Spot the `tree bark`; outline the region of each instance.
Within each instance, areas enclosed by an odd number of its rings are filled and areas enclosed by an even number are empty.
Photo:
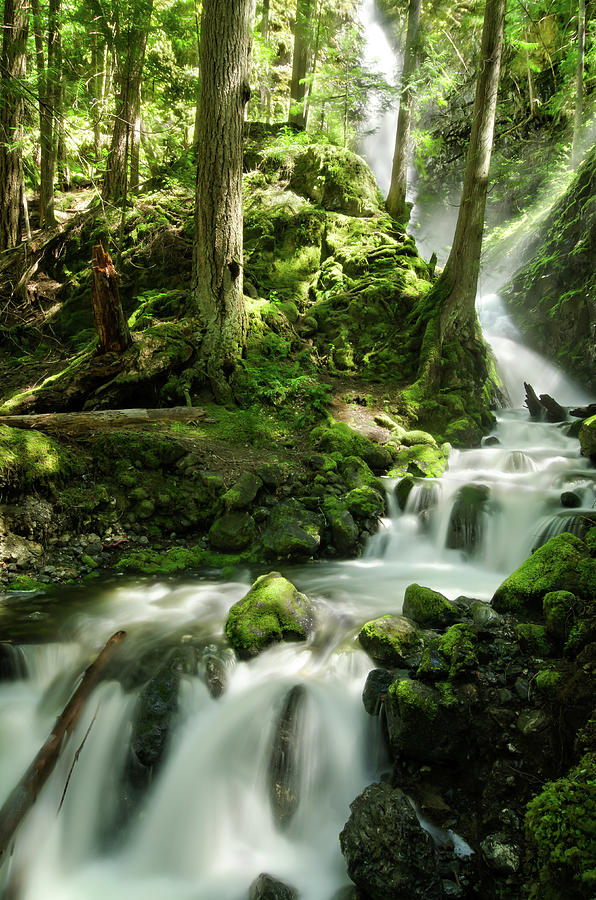
[[[405,226],[409,217],[406,201],[408,157],[408,148],[411,118],[412,96],[411,82],[416,68],[421,0],[409,0],[407,35],[401,79],[400,101],[390,187],[386,202],[386,207],[391,216]]]
[[[22,203],[24,188],[21,140],[24,107],[22,85],[26,72],[26,51],[29,7],[28,0],[5,0],[4,7],[2,53],[0,59],[0,186],[0,251],[15,247],[20,240],[20,227]]]
[[[15,788],[5,802],[0,812],[0,862],[4,856],[20,823],[33,805],[39,793],[54,769],[59,757],[64,740],[70,736],[77,724],[88,698],[100,680],[116,646],[126,637],[126,631],[119,631],[112,636],[96,659],[86,670],[80,684],[57,720],[48,738]]]
[[[310,54],[311,32],[311,20],[313,0],[297,0],[292,68],[290,103],[290,110],[287,122],[304,129],[306,124],[305,111],[306,79]]]
[[[250,96],[248,79],[252,28],[252,0],[228,0],[226,15],[222,17],[218,0],[204,0],[201,27],[201,94],[198,125],[198,150],[197,184],[194,225],[193,266],[191,294],[191,310],[198,315],[206,329],[201,352],[212,387],[217,397],[223,399],[231,394],[226,377],[233,371],[244,344],[246,332],[246,314],[243,296],[242,189],[243,139],[244,110]]]
[[[579,146],[583,116],[583,96],[584,88],[583,83],[584,75],[585,53],[585,38],[586,16],[585,0],[579,0],[578,15],[577,56],[576,81],[576,88],[574,120],[572,152],[572,165],[577,166],[580,160],[580,150]]]
[[[131,345],[132,340],[120,301],[118,285],[119,278],[114,268],[109,254],[104,251],[103,246],[100,244],[93,247],[92,278],[92,300],[94,320],[98,332],[100,344],[100,352],[122,352]]]
[[[134,425],[146,425],[164,422],[188,423],[205,417],[206,413],[202,407],[179,407],[152,409],[94,410],[78,412],[61,412],[24,415],[0,416],[0,424],[12,427],[53,432],[61,432],[82,433],[104,428],[127,427]]]

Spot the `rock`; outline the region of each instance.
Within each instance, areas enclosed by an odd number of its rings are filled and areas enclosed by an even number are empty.
[[[284,468],[280,464],[274,463],[266,463],[255,468],[255,474],[267,487],[276,488],[283,484],[286,479],[286,474]]]
[[[451,602],[440,593],[414,583],[406,588],[402,610],[403,615],[425,628],[441,628],[453,623],[458,616],[457,611]]]
[[[19,680],[28,676],[27,667],[24,655],[21,647],[7,642],[2,641],[0,644],[0,682]]]
[[[485,631],[490,631],[500,626],[503,621],[502,616],[494,610],[489,604],[482,601],[475,601],[471,604],[470,609],[474,625],[480,630]]]
[[[428,444],[416,444],[398,452],[393,459],[393,466],[396,472],[409,473],[418,477],[439,477],[445,470],[447,466],[447,457],[441,449]]]
[[[549,723],[549,718],[541,709],[524,710],[518,717],[517,722],[517,727],[524,737],[531,737],[545,730]]]
[[[365,486],[357,488],[353,488],[345,497],[345,504],[351,515],[359,519],[364,519],[377,518],[383,515],[385,511],[385,504],[384,497],[376,490],[370,487]]]
[[[406,474],[396,485],[394,491],[399,507],[403,511],[406,507],[408,498],[415,483],[414,475]]]
[[[579,437],[582,455],[586,456],[592,459],[596,458],[596,414],[585,420],[584,420],[580,429]]]
[[[230,642],[241,658],[248,658],[256,655],[271,643],[287,640],[291,641],[306,640],[312,632],[314,621],[314,607],[310,600],[277,572],[272,572],[258,578],[245,596],[231,607],[225,627],[225,632]]]
[[[350,216],[373,216],[378,210],[378,190],[373,175],[363,159],[350,151],[338,148],[332,145],[312,144],[295,154],[289,186],[295,192],[319,204],[328,210]]]
[[[477,639],[475,633],[469,625],[459,623],[451,626],[440,638],[438,644],[439,653],[445,661],[449,668],[449,678],[453,679],[464,675],[478,666],[478,658],[476,652]]]
[[[255,474],[247,472],[243,474],[233,486],[224,494],[222,499],[227,510],[245,509],[252,503],[263,483],[261,479]]]
[[[484,485],[466,485],[458,490],[450,516],[447,533],[446,546],[451,549],[460,549],[471,553],[481,542],[484,534],[484,516],[489,495],[489,488]]]
[[[180,679],[180,668],[176,657],[171,657],[157,671],[139,695],[133,722],[131,741],[131,749],[135,763],[141,764],[142,770],[135,766],[133,781],[138,787],[141,782],[148,783],[151,771],[159,764],[163,756],[172,720],[178,708],[178,694]]]
[[[333,498],[328,498],[324,505],[324,510],[331,532],[333,544],[340,554],[345,555],[354,549],[359,537],[359,530],[349,510],[342,506],[341,503]]]
[[[442,682],[443,688],[433,687],[408,678],[394,681],[389,688],[385,708],[389,741],[393,751],[419,762],[460,762],[469,742],[469,709],[454,688],[446,682]]]
[[[548,639],[545,626],[529,623],[520,623],[515,626],[515,634],[521,649],[525,653],[529,655],[542,658],[551,655],[553,649]]]
[[[350,805],[351,815],[340,835],[340,845],[347,864],[348,875],[370,900],[423,897],[427,900],[440,900],[442,893],[441,881],[438,874],[437,854],[430,835],[423,830],[406,796],[401,789],[382,783],[368,786]]]
[[[214,549],[226,552],[234,552],[244,550],[252,544],[256,534],[255,520],[246,512],[231,512],[225,514],[214,521],[208,533],[209,543]]]
[[[553,591],[545,595],[543,599],[543,610],[545,621],[546,634],[550,638],[561,644],[565,642],[569,636],[574,623],[574,611],[577,607],[577,598],[570,591]]]
[[[359,641],[365,651],[375,660],[387,666],[402,666],[407,664],[407,660],[420,644],[419,636],[413,622],[404,616],[394,615],[386,615],[386,616],[367,622],[362,628],[358,636]]]
[[[293,498],[275,505],[268,520],[267,526],[262,535],[262,545],[267,556],[277,559],[306,559],[313,556],[317,551],[320,545],[321,518],[312,511],[306,508]]]
[[[578,596],[587,598],[596,593],[596,561],[591,559],[588,546],[580,539],[568,533],[562,533],[550,539],[547,543],[535,550],[533,554],[499,586],[492,599],[493,608],[500,612],[529,613],[541,612],[544,596],[548,593],[561,590],[570,591]]]
[[[400,427],[390,416],[384,413],[374,415],[374,422],[378,425],[391,431]]]
[[[406,431],[401,438],[401,443],[406,446],[421,445],[428,445],[437,448],[437,443],[434,437],[427,432],[420,430],[414,430],[410,431]]]
[[[518,871],[521,861],[521,857],[519,847],[508,840],[507,836],[499,833],[488,835],[480,844],[484,858],[489,866],[492,870],[501,874],[514,874]]]
[[[298,892],[293,888],[265,873],[261,873],[250,885],[248,898],[251,900],[297,900],[298,896]]]
[[[269,764],[269,792],[273,816],[278,825],[283,828],[289,824],[299,805],[299,783],[298,760],[300,730],[306,693],[303,685],[296,685],[288,693],[274,731],[273,744]]]
[[[561,505],[566,508],[577,508],[581,506],[581,499],[577,493],[572,491],[565,491],[561,493],[560,498]]]
[[[387,696],[387,692],[390,685],[395,679],[395,675],[384,668],[377,668],[370,671],[367,677],[363,691],[362,699],[366,712],[370,715],[375,716],[379,714],[381,706]]]
[[[43,553],[43,547],[38,543],[33,541],[12,533],[0,534],[0,561],[13,563],[21,567],[37,562]]]

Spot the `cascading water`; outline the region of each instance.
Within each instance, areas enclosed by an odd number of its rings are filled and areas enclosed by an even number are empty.
[[[56,768],[18,834],[12,856],[0,871],[0,887],[7,896],[32,900],[245,900],[250,882],[264,871],[296,887],[304,900],[331,900],[348,880],[337,840],[353,798],[381,773],[383,762],[376,722],[363,711],[360,693],[371,662],[354,640],[359,627],[371,617],[400,610],[405,586],[416,581],[452,597],[462,594],[488,600],[498,585],[552,529],[594,513],[596,494],[595,476],[562,425],[531,421],[523,409],[507,409],[500,412],[494,433],[480,449],[452,453],[447,473],[439,480],[415,481],[402,510],[394,494],[395,481],[387,480],[390,514],[360,560],[293,567],[285,572],[317,605],[317,633],[308,646],[270,648],[254,661],[237,663],[223,650],[223,628],[229,607],[245,593],[251,580],[248,574],[234,582],[200,579],[183,583],[111,584],[97,590],[85,606],[76,606],[53,645],[23,647],[23,666],[0,689],[0,801],[6,797],[44,740],[90,657],[118,627],[129,630],[127,653],[133,659],[155,646],[191,644],[204,656],[219,655],[227,677],[227,689],[217,700],[210,695],[203,672],[182,674],[179,701],[162,767],[134,812],[122,815],[123,788],[139,688],[110,680],[95,691]],[[503,374],[513,407],[522,405],[524,379],[566,404],[590,400],[555,368],[523,347],[497,296],[482,299],[479,312]],[[292,731],[294,814],[281,824],[272,801],[272,759],[280,719],[291,695],[299,699]]]

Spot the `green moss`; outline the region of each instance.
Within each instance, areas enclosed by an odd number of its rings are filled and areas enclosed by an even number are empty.
[[[417,622],[421,627],[441,628],[451,624],[457,616],[457,612],[454,606],[441,594],[429,588],[414,583],[407,587],[404,595],[403,614]]]
[[[174,547],[163,553],[155,550],[142,550],[134,551],[126,556],[121,558],[116,567],[120,571],[134,572],[145,575],[172,575],[187,570],[205,568],[221,568],[225,566],[234,566],[249,559],[249,554],[237,554],[219,553],[201,548],[197,546],[192,548]]]
[[[406,660],[416,649],[419,645],[420,641],[417,631],[405,617],[399,616],[388,615],[365,623],[358,636],[360,644],[373,659],[387,666],[398,666],[406,664]]]
[[[345,495],[345,506],[353,516],[360,519],[377,518],[383,515],[385,510],[385,503],[384,499],[377,490],[367,486],[354,488]]]
[[[552,645],[548,639],[545,627],[541,625],[526,623],[521,623],[515,626],[515,631],[517,640],[522,650],[529,655],[540,657],[545,657],[552,654]]]
[[[477,640],[474,631],[466,624],[456,624],[451,626],[439,640],[438,647],[439,652],[449,667],[449,678],[453,679],[465,675],[471,670],[478,666],[478,659],[476,651]]]
[[[96,569],[98,567],[98,563],[90,555],[84,554],[81,558],[81,563],[86,566],[92,569]]]
[[[22,592],[45,592],[50,590],[50,585],[36,580],[30,576],[26,575],[21,575],[16,577],[7,584],[6,589],[9,591]]]
[[[17,484],[24,487],[38,486],[55,482],[59,483],[69,478],[80,470],[80,466],[71,452],[62,446],[59,442],[39,431],[13,428],[6,426],[0,426],[0,487],[7,487]]]
[[[576,596],[568,591],[556,591],[547,593],[543,600],[543,610],[547,634],[552,638],[562,643],[568,638],[574,623],[574,611],[578,605]]]
[[[535,680],[535,685],[538,692],[547,697],[554,697],[561,682],[562,675],[554,669],[548,668],[543,668],[537,674]]]
[[[424,686],[414,681],[407,679],[403,679],[390,684],[388,692],[390,699],[395,701],[400,708],[404,708],[407,715],[421,715],[426,720],[433,720],[437,717],[439,709],[438,703],[433,693]]]
[[[420,477],[441,477],[447,466],[447,456],[440,448],[426,444],[416,444],[398,452],[394,459],[394,468],[393,472],[400,474],[408,473]]]
[[[526,835],[535,849],[540,887],[534,891],[534,896],[550,900],[569,900],[573,898],[592,900],[596,892],[596,754],[589,753],[564,777],[546,784],[542,791],[528,803],[525,821]]]

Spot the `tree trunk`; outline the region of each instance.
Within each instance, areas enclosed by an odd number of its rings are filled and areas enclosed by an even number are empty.
[[[267,63],[267,68],[264,78],[261,82],[259,88],[259,117],[260,121],[269,121],[268,112],[270,105],[270,90],[267,81],[269,70],[269,63]],[[260,33],[264,44],[266,44],[269,38],[269,24],[270,0],[263,0],[262,15],[260,25]]]
[[[311,70],[309,83],[306,91],[304,103],[304,128],[307,129],[308,125],[308,120],[310,109],[311,97],[314,89],[314,85],[319,59],[322,15],[323,11],[323,3],[319,2],[316,20],[317,22]]]
[[[18,428],[46,431],[52,433],[66,432],[79,434],[103,428],[107,429],[164,423],[189,423],[205,417],[206,413],[202,407],[183,407],[152,409],[133,408],[116,410],[92,410],[80,412],[62,412],[6,416],[0,416],[0,424]]]
[[[126,637],[126,631],[119,631],[112,636],[94,662],[87,668],[79,685],[61,714],[56,721],[51,733],[18,784],[6,800],[0,812],[0,862],[4,856],[20,823],[33,805],[39,793],[54,769],[59,757],[64,740],[68,738],[76,726],[88,698],[100,680],[116,646]]]
[[[118,282],[119,278],[114,268],[109,254],[105,252],[101,244],[93,246],[92,279],[92,301],[94,320],[98,332],[100,344],[100,352],[122,352],[130,346],[132,342],[127,322],[124,316],[119,296]]]
[[[578,17],[577,56],[576,83],[576,90],[574,120],[572,152],[572,165],[577,166],[580,160],[580,139],[583,116],[583,96],[584,88],[583,83],[584,75],[585,53],[585,35],[586,17],[585,0],[579,0]]]
[[[213,390],[218,398],[229,397],[230,392],[226,377],[234,368],[244,343],[246,331],[246,314],[243,295],[242,184],[244,110],[250,96],[248,79],[252,28],[252,0],[229,0],[226,15],[222,17],[218,0],[204,0],[201,27],[201,95],[198,126],[198,159],[193,248],[192,306],[206,328],[202,351]]]
[[[102,194],[105,200],[118,201],[125,195],[127,186],[127,153],[136,117],[146,44],[154,0],[143,0],[142,8],[128,10],[130,17],[134,16],[136,22],[143,22],[142,26],[129,23],[125,31],[119,30],[116,40],[118,98],[116,106],[112,136]]]
[[[288,118],[289,123],[304,129],[306,123],[304,106],[305,102],[306,87],[305,80],[307,75],[310,50],[311,27],[310,23],[313,4],[313,0],[297,0],[293,55],[290,102],[290,112]]]
[[[22,85],[26,72],[26,53],[29,5],[27,0],[4,0],[2,53],[0,59],[0,186],[0,251],[17,246],[21,236],[19,224],[21,219],[22,199],[24,189],[21,142],[24,105]]]
[[[410,0],[409,4],[407,33],[401,81],[400,101],[390,188],[386,203],[387,210],[394,219],[403,225],[407,224],[409,213],[406,204],[408,153],[412,99],[411,83],[416,67],[421,0]]]

